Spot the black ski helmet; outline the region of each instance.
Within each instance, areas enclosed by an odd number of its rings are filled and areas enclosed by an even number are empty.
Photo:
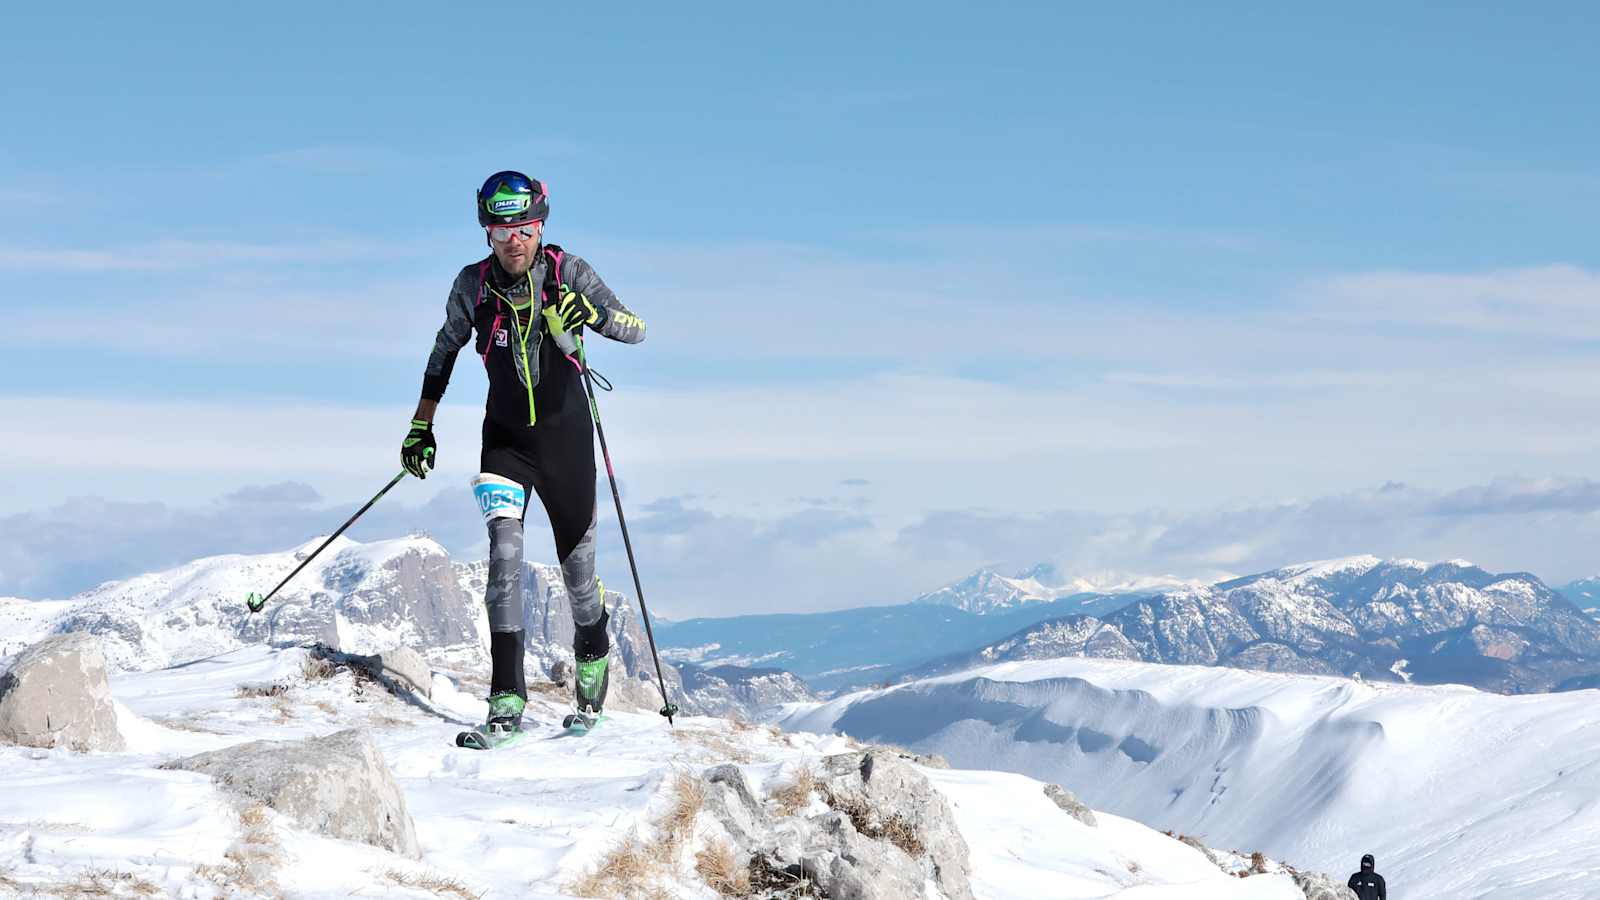
[[[477,215],[480,225],[515,224],[546,219],[548,212],[546,188],[542,183],[519,172],[507,170],[490,175],[476,194]]]

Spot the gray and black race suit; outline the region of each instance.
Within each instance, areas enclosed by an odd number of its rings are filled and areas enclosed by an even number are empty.
[[[493,256],[464,268],[455,280],[423,379],[422,398],[437,401],[442,397],[459,351],[476,332],[475,347],[485,366],[489,383],[482,437],[480,472],[510,480],[541,500],[553,530],[557,555],[576,628],[573,647],[580,661],[600,658],[608,652],[607,619],[595,572],[596,474],[591,413],[577,364],[565,357],[545,328],[540,310],[557,302],[562,284],[608,310],[598,333],[629,344],[644,340],[646,325],[617,299],[585,260],[546,245],[524,277],[506,274]],[[492,693],[513,692],[526,697],[524,676],[523,541],[524,507],[517,516],[492,516],[485,506],[491,551],[485,601],[491,627]]]

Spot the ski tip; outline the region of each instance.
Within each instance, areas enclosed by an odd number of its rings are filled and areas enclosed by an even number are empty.
[[[264,605],[264,598],[259,597],[256,593],[252,592],[248,594],[245,602],[250,613],[258,613]]]

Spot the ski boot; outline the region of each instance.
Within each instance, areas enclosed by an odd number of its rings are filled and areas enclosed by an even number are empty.
[[[574,696],[576,712],[567,716],[563,726],[570,729],[580,727],[584,730],[592,728],[601,718],[609,683],[609,637],[606,631],[610,615],[603,608],[601,618],[592,625],[578,627],[575,634],[574,653],[576,663],[574,675]]]
[[[485,724],[457,735],[456,743],[459,747],[484,750],[505,746],[522,738],[521,720],[526,701],[516,693],[502,692],[491,695],[488,699],[489,711]]]
[[[567,716],[564,721],[564,726],[570,729],[575,728],[590,729],[601,720],[602,713],[609,682],[608,657],[604,656],[597,659],[577,662],[574,683],[576,712]]]

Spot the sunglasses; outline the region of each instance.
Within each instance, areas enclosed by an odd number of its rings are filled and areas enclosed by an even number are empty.
[[[485,226],[491,240],[496,243],[507,243],[515,237],[519,237],[524,240],[531,240],[539,234],[542,226],[542,220],[533,220],[529,222],[506,225],[497,225]]]

